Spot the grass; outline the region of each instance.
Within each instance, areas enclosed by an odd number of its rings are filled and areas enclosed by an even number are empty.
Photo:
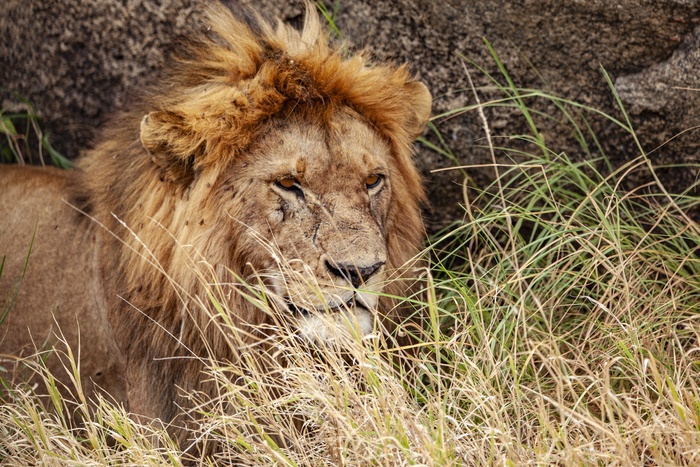
[[[25,98],[15,93],[11,93],[13,99],[19,100],[24,110],[17,112],[9,112],[4,109],[0,109],[0,161],[5,162],[14,162],[19,164],[32,163],[38,163],[46,166],[46,154],[52,164],[59,168],[66,169],[74,167],[73,163],[52,146],[50,139],[50,134],[43,130],[40,117],[30,102]],[[0,86],[0,91],[4,90]]]
[[[437,130],[440,120],[462,112],[478,112],[483,121],[496,178],[491,186],[465,188],[464,219],[429,239],[425,255],[431,260],[423,295],[408,298],[426,319],[412,352],[383,343],[381,335],[363,339],[341,330],[332,345],[310,351],[281,323],[274,355],[262,355],[249,348],[239,367],[211,361],[207,375],[220,391],[214,401],[192,393],[203,419],[191,438],[219,444],[218,454],[201,465],[365,466],[536,465],[700,465],[700,227],[685,214],[700,201],[686,193],[670,194],[653,175],[655,169],[644,151],[619,168],[611,169],[587,119],[601,112],[539,91],[517,88],[502,65],[488,88],[467,90],[485,101],[438,117],[431,128]],[[74,401],[53,390],[51,398],[40,400],[21,384],[8,393],[9,403],[0,406],[0,465],[179,465],[183,455],[163,430],[134,423],[123,410],[101,399],[92,413],[80,392],[73,387]],[[487,115],[491,106],[508,106],[519,110],[530,133],[522,135],[492,134]],[[547,146],[538,130],[542,119],[559,121],[581,145],[577,158]],[[622,190],[626,180],[640,170],[651,174],[650,183],[630,191]],[[228,313],[214,288],[209,297],[202,297],[202,306],[214,313]],[[84,429],[70,429],[65,415],[78,409],[87,421]],[[618,118],[604,114],[631,135],[635,134],[622,108]],[[453,153],[438,138],[431,146],[447,155]],[[52,389],[59,383],[37,367]],[[540,111],[542,101],[557,111],[549,114]]]

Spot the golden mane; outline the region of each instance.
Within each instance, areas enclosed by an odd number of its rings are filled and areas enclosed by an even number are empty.
[[[219,282],[234,283],[264,252],[262,248],[243,247],[239,240],[245,237],[245,226],[234,220],[235,213],[222,208],[238,191],[220,176],[254,143],[270,120],[296,115],[323,124],[343,109],[352,109],[386,141],[392,157],[392,198],[386,221],[387,269],[401,276],[405,264],[417,253],[425,232],[419,210],[425,199],[420,177],[412,162],[412,141],[421,132],[430,113],[430,96],[426,88],[411,77],[405,66],[370,64],[363,53],[347,56],[341,47],[333,47],[313,7],[308,5],[303,31],[280,24],[274,27],[259,19],[252,26],[236,18],[225,6],[210,5],[206,19],[211,28],[197,32],[171,64],[162,82],[143,93],[148,97],[138,107],[116,117],[102,133],[99,144],[80,159],[82,183],[75,189],[74,202],[93,218],[90,228],[110,233],[101,237],[104,282],[107,286],[110,320],[118,343],[124,351],[129,384],[142,372],[151,375],[149,393],[129,391],[131,405],[152,408],[165,420],[177,417],[176,405],[162,402],[175,400],[179,406],[188,406],[176,392],[176,386],[185,391],[203,387],[199,380],[202,363],[197,357],[212,355],[218,359],[236,360],[210,316],[200,310],[212,266]],[[231,299],[235,325],[265,321],[264,313],[236,294]],[[395,280],[386,287],[387,295],[401,296],[407,285]],[[383,298],[387,312],[392,312],[391,299]]]
[[[210,30],[194,38],[173,65],[172,72],[163,85],[169,90],[151,103],[163,111],[156,114],[163,122],[146,137],[154,144],[163,144],[184,161],[195,154],[196,164],[226,163],[228,157],[235,157],[230,148],[244,149],[256,135],[260,124],[274,115],[302,106],[315,114],[336,106],[349,106],[362,115],[395,145],[400,162],[410,168],[410,148],[415,135],[421,132],[425,122],[417,120],[416,115],[429,114],[429,109],[415,109],[420,102],[406,98],[419,84],[413,81],[405,66],[369,65],[362,53],[346,57],[341,48],[330,47],[328,37],[311,5],[302,32],[280,23],[275,29],[262,20],[258,20],[259,32],[234,17],[228,9],[218,4],[209,11]]]

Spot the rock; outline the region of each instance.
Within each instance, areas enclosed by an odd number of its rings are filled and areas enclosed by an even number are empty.
[[[469,77],[484,103],[498,94],[483,87],[493,85],[487,76],[475,68],[472,61],[500,80],[505,82],[483,39],[488,39],[518,87],[541,89],[623,118],[601,72],[601,66],[610,74],[646,149],[653,149],[677,134],[698,125],[700,31],[700,1],[694,0],[567,0],[475,1],[467,0],[339,0],[335,22],[351,48],[368,48],[377,59],[406,63],[427,83],[435,98],[435,115],[476,103]],[[121,1],[107,0],[70,1],[4,0],[0,7],[0,81],[3,86],[24,95],[39,109],[58,149],[72,157],[89,144],[95,132],[112,111],[129,106],[129,95],[156,76],[180,36],[191,27],[200,27],[202,0]],[[458,170],[430,173],[433,169],[492,162],[490,152],[485,149],[483,124],[476,110],[435,122],[455,157],[454,161],[419,144],[418,161],[426,179],[433,210],[428,214],[433,230],[461,216],[463,172]],[[603,144],[604,151],[618,165],[639,154],[630,135],[604,118],[591,118],[591,123]],[[651,154],[653,163],[698,162],[698,137],[691,129]],[[503,106],[488,109],[485,115],[494,138],[528,132],[518,111]],[[577,157],[594,157],[582,151],[564,124],[542,120],[539,129],[550,148]],[[297,1],[241,0],[272,16],[299,23],[303,15],[303,4]],[[680,192],[693,184],[699,173],[686,168],[660,171],[667,189]],[[493,177],[493,168],[468,169],[472,182],[484,187]],[[552,103],[527,101],[541,111],[555,113]],[[16,102],[6,97],[4,109]]]
[[[698,136],[700,121],[700,87],[698,83],[700,74],[700,28],[695,28],[692,33],[685,36],[679,46],[671,56],[636,73],[620,76],[615,83],[616,89],[634,120],[636,129],[644,140],[646,148],[652,150],[651,159],[658,166],[668,166],[658,170],[663,182],[672,191],[679,192],[697,184],[700,170],[697,166],[700,161],[700,140]],[[692,188],[690,193],[698,195],[698,188]],[[681,163],[684,167],[670,167]]]

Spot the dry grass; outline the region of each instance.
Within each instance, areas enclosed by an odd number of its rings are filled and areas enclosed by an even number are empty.
[[[669,195],[657,181],[628,193],[620,188],[625,179],[638,170],[654,171],[645,154],[606,176],[598,173],[592,149],[587,162],[577,162],[546,147],[540,138],[519,136],[512,148],[491,147],[495,157],[512,156],[512,162],[495,164],[499,179],[466,201],[465,219],[431,240],[426,256],[433,258],[423,296],[408,298],[427,321],[413,349],[395,348],[378,333],[364,339],[340,329],[331,344],[311,348],[280,322],[272,352],[253,347],[243,348],[241,366],[212,361],[205,377],[215,380],[220,393],[213,401],[194,393],[202,423],[190,436],[201,443],[219,443],[216,455],[201,465],[379,466],[432,465],[700,465],[700,228],[684,214],[699,201],[690,195]],[[42,402],[20,386],[0,408],[0,465],[178,465],[187,455],[176,448],[162,429],[138,425],[122,410],[101,399],[92,414],[78,391],[74,402],[55,396]],[[550,98],[572,124],[587,109],[537,92],[523,93],[507,82],[494,88],[504,95],[499,105],[513,105],[535,124],[526,102],[532,98]],[[227,313],[217,287],[200,304],[214,313]],[[88,423],[80,430],[67,427],[66,413],[80,409]],[[224,329],[234,347],[236,330]]]

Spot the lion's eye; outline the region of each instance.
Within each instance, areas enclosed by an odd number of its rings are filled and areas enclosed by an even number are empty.
[[[298,182],[295,178],[291,177],[287,177],[281,179],[276,182],[277,185],[282,188],[288,190],[295,189],[293,188],[298,187]]]
[[[298,180],[294,177],[288,176],[289,177],[282,178],[276,181],[275,184],[277,187],[286,191],[294,193],[303,199],[304,193]]]
[[[383,176],[379,174],[373,174],[368,176],[365,180],[366,188],[371,189],[378,187],[383,179]]]

